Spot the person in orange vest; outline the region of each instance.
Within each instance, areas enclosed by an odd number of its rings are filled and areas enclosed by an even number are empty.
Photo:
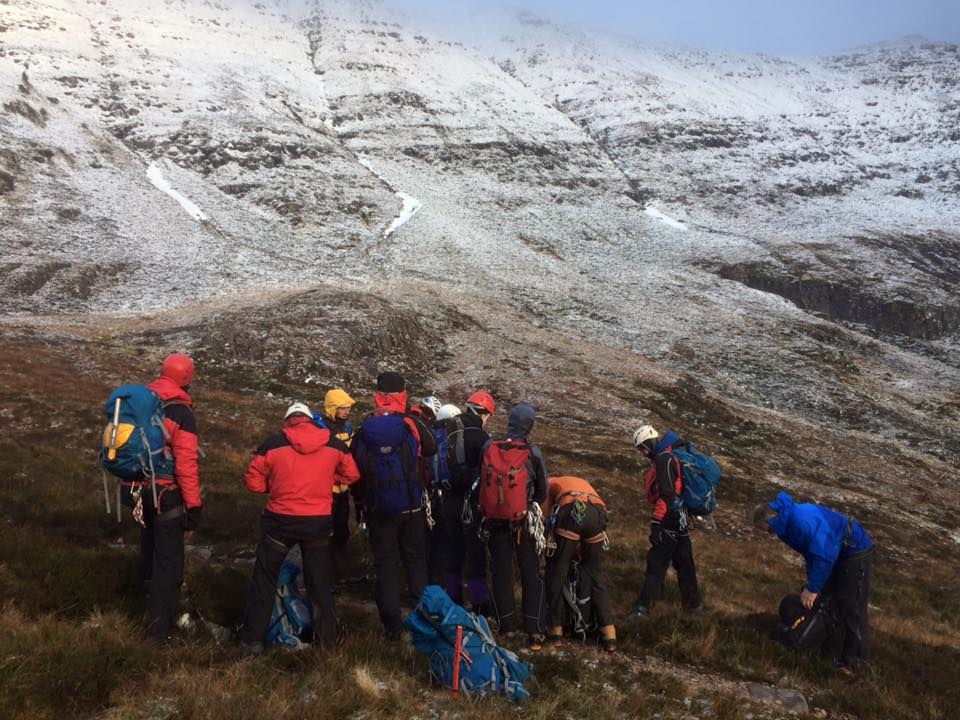
[[[555,646],[562,640],[565,609],[563,590],[573,560],[579,551],[581,576],[592,587],[590,596],[599,627],[600,642],[603,649],[611,653],[617,650],[616,634],[608,591],[602,574],[602,554],[606,538],[607,515],[605,503],[593,487],[584,479],[571,476],[550,477],[544,511],[557,546],[548,559],[546,573],[546,588],[548,617],[547,642]]]

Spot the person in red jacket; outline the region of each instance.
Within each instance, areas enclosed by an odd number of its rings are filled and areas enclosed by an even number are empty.
[[[196,422],[188,389],[195,376],[194,362],[187,355],[171,354],[163,361],[160,376],[147,386],[159,396],[163,404],[167,451],[174,460],[173,476],[157,476],[157,508],[153,504],[153,493],[142,493],[144,526],[141,530],[141,575],[148,586],[147,636],[158,641],[167,641],[177,626],[184,571],[184,534],[200,525],[202,510],[198,464],[198,436]]]
[[[269,494],[269,500],[261,516],[261,539],[257,547],[254,571],[248,591],[244,624],[239,638],[252,652],[260,652],[268,628],[276,585],[284,559],[292,546],[299,543],[302,553],[304,578],[313,609],[316,637],[326,646],[335,645],[337,637],[337,623],[334,604],[330,555],[328,545],[332,529],[333,488],[335,484],[349,486],[360,478],[357,466],[345,443],[314,423],[310,409],[302,403],[296,403],[287,408],[282,431],[269,436],[255,452],[244,476],[245,487],[251,492]]]
[[[675,432],[669,430],[661,436],[651,425],[643,425],[634,434],[634,445],[650,462],[644,481],[647,500],[653,507],[650,537],[651,547],[647,555],[647,567],[643,587],[631,611],[632,616],[642,617],[648,614],[660,596],[667,571],[671,564],[676,570],[683,608],[689,612],[698,612],[702,605],[689,530],[689,513],[682,499],[683,477],[680,461],[671,451],[685,445],[686,441]]]

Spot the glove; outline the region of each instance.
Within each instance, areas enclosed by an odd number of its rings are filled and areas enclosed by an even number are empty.
[[[198,506],[191,508],[187,508],[182,521],[184,530],[189,531],[193,531],[200,525],[202,518],[202,506]]]
[[[651,523],[651,529],[649,539],[651,546],[656,546],[660,544],[662,540],[662,527],[661,522],[655,521]]]

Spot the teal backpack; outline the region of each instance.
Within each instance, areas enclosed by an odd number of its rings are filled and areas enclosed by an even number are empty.
[[[144,384],[128,384],[119,387],[110,394],[104,408],[108,422],[103,432],[99,455],[99,459],[104,472],[104,489],[107,512],[111,513],[106,472],[118,478],[118,521],[120,510],[120,483],[133,487],[151,486],[156,507],[156,477],[174,477],[174,461],[166,447],[168,434],[163,422],[164,418],[163,404],[158,395]]]
[[[688,510],[696,516],[708,516],[717,509],[717,487],[722,474],[719,466],[711,456],[698,452],[692,442],[688,442],[685,447],[681,447],[671,451],[673,456],[677,458],[681,465],[683,480],[682,499]]]
[[[404,619],[404,625],[411,631],[412,641],[416,648],[429,659],[431,675],[445,687],[453,689],[471,698],[487,694],[500,694],[515,702],[528,698],[530,694],[523,684],[531,675],[533,666],[519,661],[514,653],[497,645],[485,618],[469,612],[451,600],[440,586],[429,585],[425,589],[415,610]]]

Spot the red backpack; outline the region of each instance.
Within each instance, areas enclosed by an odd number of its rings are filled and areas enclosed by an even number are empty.
[[[527,492],[528,478],[527,462],[530,456],[530,445],[522,440],[505,439],[492,441],[485,451],[482,459],[479,492],[479,506],[483,517],[487,519],[516,521],[521,519],[528,510],[528,496]]]

